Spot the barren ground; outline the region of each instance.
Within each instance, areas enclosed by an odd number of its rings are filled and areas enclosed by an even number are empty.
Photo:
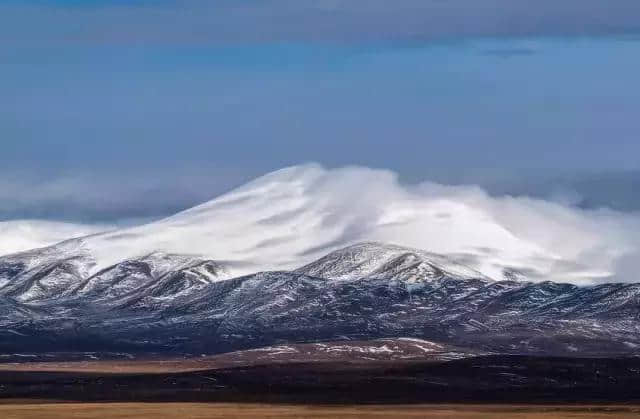
[[[215,404],[185,403],[96,403],[27,404],[10,402],[6,404],[0,404],[0,417],[5,419],[64,418],[151,418],[155,419],[220,418],[251,418],[255,417],[280,418],[414,418],[422,417],[435,418],[457,418],[480,419],[502,417],[521,419],[586,418],[637,418],[640,414],[640,406],[543,406],[521,405],[393,405],[337,406],[240,404],[229,403]]]

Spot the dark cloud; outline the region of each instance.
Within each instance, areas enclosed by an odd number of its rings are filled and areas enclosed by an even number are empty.
[[[236,42],[303,41],[352,42],[371,41],[413,41],[455,37],[492,36],[582,36],[632,33],[640,31],[640,3],[636,0],[541,0],[533,2],[528,0],[375,0],[361,1],[339,0],[224,0],[220,1],[187,0],[183,1],[133,2],[96,1],[79,7],[79,2],[58,1],[30,4],[23,2],[10,2],[0,7],[0,42],[67,42],[147,44],[199,44]]]

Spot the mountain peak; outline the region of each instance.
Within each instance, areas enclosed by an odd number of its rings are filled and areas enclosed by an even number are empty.
[[[352,280],[364,278],[377,279],[388,279],[392,278],[410,282],[422,282],[445,277],[464,279],[474,279],[491,280],[479,272],[456,262],[445,256],[417,249],[373,241],[354,244],[335,251],[314,262],[300,268],[296,271],[307,275],[339,280]]]
[[[530,234],[515,234],[511,224],[492,216],[490,209],[453,191],[445,194],[431,189],[402,187],[393,172],[355,167],[328,170],[314,163],[282,169],[265,175],[207,202],[169,217],[148,224],[99,233],[37,250],[24,259],[25,254],[11,256],[12,262],[30,265],[45,258],[82,257],[94,261],[89,268],[91,275],[125,260],[135,260],[157,251],[180,255],[196,255],[203,259],[228,262],[231,275],[239,276],[267,270],[290,270],[311,262],[328,252],[361,240],[376,240],[431,250],[435,253],[418,251],[410,247],[400,248],[376,242],[367,242],[341,250],[356,258],[358,252],[376,256],[368,268],[362,267],[351,272],[335,273],[339,277],[385,273],[382,266],[373,266],[381,260],[400,270],[419,258],[426,273],[433,268],[455,276],[518,280],[524,277],[590,283],[611,275],[610,269],[601,263],[573,263],[574,255],[591,253],[573,250],[566,254],[553,251]],[[406,253],[413,254],[396,261],[391,260]]]

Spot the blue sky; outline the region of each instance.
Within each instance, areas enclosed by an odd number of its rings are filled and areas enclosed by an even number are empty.
[[[576,189],[582,203],[637,210],[640,202],[631,191],[640,187],[640,87],[640,4],[636,1],[601,2],[596,0],[536,3],[500,0],[473,2],[464,0],[383,2],[313,1],[83,1],[6,1],[0,7],[0,144],[3,152],[0,173],[0,219],[23,218],[90,219],[103,220],[164,215],[207,199],[266,171],[313,160],[330,167],[355,164],[395,170],[406,182],[430,179],[447,183],[477,183],[497,193],[548,195],[559,189]]]

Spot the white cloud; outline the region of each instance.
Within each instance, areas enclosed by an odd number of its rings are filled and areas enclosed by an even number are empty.
[[[4,255],[30,249],[37,248],[53,244],[70,238],[83,236],[108,230],[110,226],[100,225],[88,225],[38,220],[12,220],[0,222],[0,255]]]

